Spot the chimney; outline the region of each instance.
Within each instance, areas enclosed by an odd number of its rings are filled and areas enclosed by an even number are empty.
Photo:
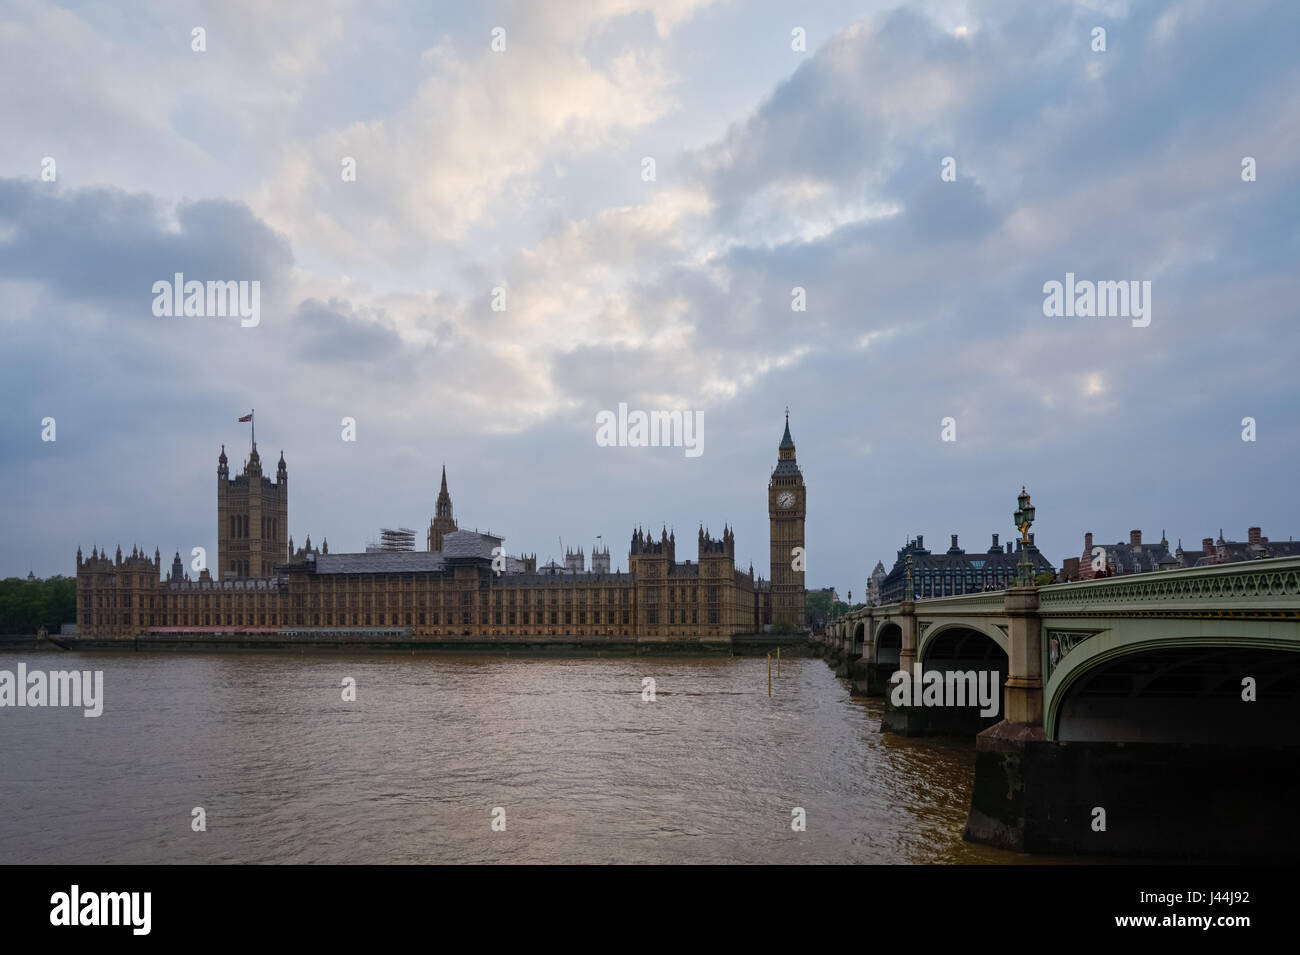
[[[1248,530],[1248,543],[1252,545],[1257,545],[1261,543],[1261,527],[1250,527]]]
[[[1085,532],[1085,555],[1091,556],[1093,548],[1093,536],[1092,532]]]
[[[1013,549],[1012,542],[1008,541],[1005,546],[1005,553],[1009,554],[1013,553]]]
[[[958,538],[958,534],[951,534],[951,546],[953,549],[957,549]],[[1258,531],[1258,529],[1253,529],[1254,531]]]
[[[1202,548],[1205,554],[1208,555],[1215,551],[1213,539],[1209,537],[1202,539]]]
[[[1142,535],[1140,530],[1131,530],[1130,535],[1130,545],[1134,548],[1140,548],[1142,541],[1141,539]]]
[[[916,546],[918,550],[923,549],[923,535],[918,535],[916,539]]]
[[[999,533],[992,533],[992,547],[995,549],[999,549]]]

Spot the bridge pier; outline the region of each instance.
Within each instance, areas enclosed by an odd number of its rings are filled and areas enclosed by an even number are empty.
[[[917,646],[917,622],[915,608],[915,602],[911,600],[905,600],[899,603],[899,624],[902,634],[899,662],[899,669],[910,673],[916,660]]]
[[[1300,851],[1300,833],[1295,822],[1295,807],[1300,804],[1300,778],[1292,771],[1300,751],[1295,745],[1133,743],[1094,741],[1066,743],[1046,740],[1041,727],[1005,721],[978,736],[974,788],[965,839],[1020,852],[1176,858],[1189,861],[1266,860],[1291,863]]]
[[[1004,608],[1009,621],[1009,670],[1005,686],[1004,703],[1005,721],[1042,727],[1043,719],[1042,647],[1040,618],[1038,614],[1039,601],[1036,587],[1013,587],[1005,591]]]
[[[919,706],[895,706],[891,700],[890,683],[893,672],[881,673],[878,669],[877,676],[883,679],[883,692],[885,699],[885,709],[882,715],[881,731],[906,736],[937,735],[932,724],[937,714]],[[914,601],[906,600],[899,603],[898,623],[901,631],[901,646],[897,670],[911,674],[917,658],[917,621]]]
[[[1035,804],[1026,794],[1037,796],[1046,781],[1034,769],[1042,764],[1031,757],[1048,745],[1043,725],[1042,649],[1037,587],[1011,587],[1005,592],[1004,609],[1008,619],[1008,674],[1004,689],[1003,720],[977,735],[975,776],[965,839],[1019,851],[1028,851],[1036,841],[1031,821]]]

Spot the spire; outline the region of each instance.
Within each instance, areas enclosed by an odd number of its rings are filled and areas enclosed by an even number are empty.
[[[792,438],[789,427],[789,413],[787,406],[786,413],[785,428],[782,440],[779,447],[780,450],[794,449],[795,445]]]
[[[444,463],[442,470],[441,484],[435,505],[436,518],[440,520],[438,527],[440,531],[444,533],[455,529],[452,506],[447,484],[445,465]]]

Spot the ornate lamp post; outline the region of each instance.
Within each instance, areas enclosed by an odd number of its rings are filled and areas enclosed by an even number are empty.
[[[906,556],[906,571],[905,586],[903,600],[913,601],[916,595],[913,581],[912,568],[912,556],[910,552]]]
[[[1022,485],[1022,490],[1018,498],[1018,508],[1013,517],[1016,527],[1020,530],[1021,558],[1017,568],[1016,585],[1020,586],[1031,587],[1035,585],[1033,567],[1029,557],[1029,529],[1035,520],[1035,510],[1030,501],[1030,496]]]

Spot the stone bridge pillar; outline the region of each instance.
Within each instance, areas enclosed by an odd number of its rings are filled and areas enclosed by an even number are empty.
[[[899,670],[910,673],[917,657],[918,639],[918,631],[914,600],[903,600],[899,606],[899,623],[901,631],[901,644],[899,666]]]
[[[1004,608],[1009,620],[1009,674],[1005,685],[1004,708],[1004,720],[1013,723],[1043,726],[1043,703],[1041,622],[1038,612],[1038,596],[1036,587],[1012,587],[1005,592]]]
[[[975,778],[965,838],[1023,852],[1032,839],[1033,819],[1042,817],[1043,794],[1055,791],[1049,775],[1044,777],[1042,768],[1050,763],[1033,757],[1051,744],[1046,743],[1043,722],[1043,701],[1041,635],[1037,587],[1011,587],[1005,592],[1004,611],[1009,621],[1009,674],[1005,685],[1003,720],[976,736]]]

